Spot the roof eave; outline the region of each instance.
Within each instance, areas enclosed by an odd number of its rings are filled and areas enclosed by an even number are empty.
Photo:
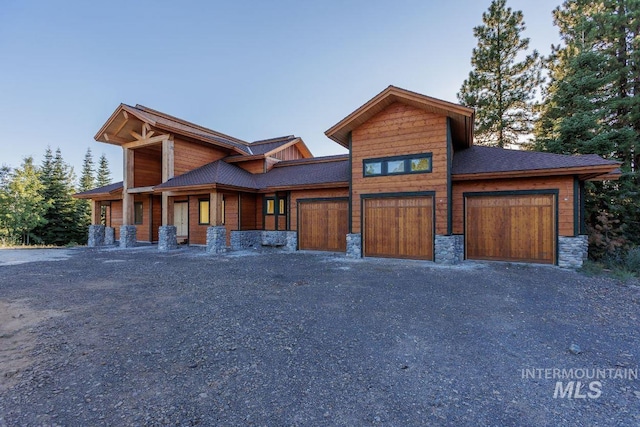
[[[609,174],[619,166],[616,164],[614,165],[606,165],[588,166],[544,169],[486,172],[480,173],[452,174],[452,181],[465,181],[481,179],[496,179],[505,178],[528,177],[550,176],[571,175],[577,175],[582,180],[590,180],[590,177],[596,177]]]

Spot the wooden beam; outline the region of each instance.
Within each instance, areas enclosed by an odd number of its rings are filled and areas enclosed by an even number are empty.
[[[103,135],[106,141],[110,143],[125,144],[131,143],[132,141],[125,140],[125,139],[112,134],[109,134],[105,132]]]
[[[126,125],[128,122],[128,116],[126,112],[127,111],[123,111],[124,115],[125,115],[125,119],[116,129],[113,133],[113,135],[117,135]]]
[[[167,192],[163,192],[162,195],[161,214],[162,212],[162,226],[165,226],[170,225],[169,220],[169,196]]]
[[[124,174],[123,185],[123,220],[122,225],[132,225],[134,221],[134,198],[133,194],[129,194],[129,188],[134,188],[134,154],[133,150],[124,147],[123,154],[123,170]]]
[[[148,193],[152,193],[153,191],[153,186],[147,186],[145,187],[139,187],[129,188],[128,191],[129,194]]]
[[[212,192],[210,195],[210,225],[215,226],[222,225],[222,220],[223,216],[222,209],[222,202],[223,194],[216,192]]]
[[[174,177],[174,141],[172,136],[167,139],[163,140],[162,145],[162,181],[163,183],[170,179]]]
[[[125,121],[127,121],[129,117],[128,118],[128,114],[127,111],[123,110],[122,111],[123,116],[125,119]]]
[[[146,139],[143,136],[132,130],[128,133],[135,138],[137,140],[141,140]]]
[[[167,134],[163,134],[150,138],[146,138],[141,140],[133,141],[123,144],[123,148],[129,149],[142,147],[159,143],[169,138],[171,136]]]
[[[143,138],[148,138],[147,132],[150,130],[150,127],[148,123],[143,123],[142,128],[142,134]]]
[[[155,131],[150,131],[148,132],[147,132],[146,136],[147,138],[151,138],[155,133]]]

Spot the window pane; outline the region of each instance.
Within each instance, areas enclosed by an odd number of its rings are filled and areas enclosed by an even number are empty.
[[[403,160],[395,160],[391,161],[387,161],[387,170],[389,174],[396,173],[404,173],[405,171],[405,161]]]
[[[142,202],[135,202],[134,205],[134,223],[137,224],[142,224],[143,222],[143,206]]]
[[[431,168],[431,159],[427,157],[423,158],[417,158],[411,159],[411,171],[429,171]]]
[[[208,200],[202,200],[200,201],[199,202],[199,224],[209,224],[210,222],[210,205]]]
[[[382,172],[382,162],[369,162],[365,163],[365,175],[380,175]]]
[[[279,199],[279,209],[278,213],[282,215],[286,214],[285,199]]]
[[[266,202],[266,214],[270,215],[273,214],[274,214],[275,204],[275,203],[274,199],[267,199]]]

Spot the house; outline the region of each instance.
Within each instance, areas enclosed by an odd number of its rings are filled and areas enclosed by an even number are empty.
[[[270,244],[292,249],[346,252],[347,256],[410,258],[453,264],[464,259],[514,261],[579,266],[586,254],[587,242],[584,232],[584,181],[617,178],[619,164],[593,155],[574,156],[473,146],[473,109],[390,86],[326,131],[326,136],[347,149],[349,154],[314,158],[301,138],[293,136],[247,142],[142,106],[120,105],[94,137],[98,141],[123,147],[124,181],[75,195],[92,201],[93,211],[89,245],[109,244],[117,239],[124,248],[139,242],[157,242],[160,250],[174,249],[179,242],[206,246],[211,253]]]

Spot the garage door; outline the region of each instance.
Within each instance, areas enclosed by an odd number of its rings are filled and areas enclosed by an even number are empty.
[[[555,214],[555,195],[550,194],[482,196],[470,196],[465,198],[465,225],[465,250],[467,259],[513,261],[555,264],[556,243]]]
[[[372,257],[388,257],[433,260],[433,197],[428,195],[423,197],[400,197],[370,198],[364,199],[363,224],[363,231],[364,255]]]
[[[346,251],[346,235],[348,231],[348,201],[344,199],[331,199],[333,200],[298,201],[298,228],[299,250]]]

